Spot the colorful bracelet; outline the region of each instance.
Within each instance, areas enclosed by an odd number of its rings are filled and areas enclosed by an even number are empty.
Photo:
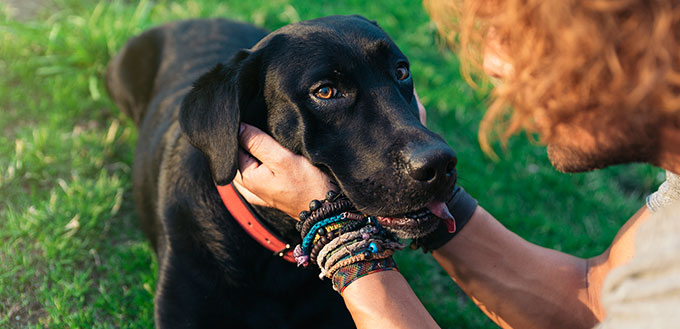
[[[369,260],[376,260],[385,258],[390,257],[394,254],[394,250],[384,250],[378,253],[364,252],[354,255],[336,263],[332,267],[328,269],[327,274],[327,278],[332,278],[336,271],[342,267],[358,262]]]
[[[346,245],[339,249],[337,253],[330,255],[326,261],[323,268],[326,273],[330,272],[329,268],[331,268],[348,256],[352,256],[360,254],[365,254],[368,258],[371,255],[375,255],[386,250],[403,249],[404,245],[397,242],[385,241],[378,239],[371,239],[367,240],[360,240],[350,245]]]
[[[388,257],[386,258],[369,260],[367,261],[362,261],[339,268],[332,276],[332,285],[334,290],[342,294],[345,288],[358,279],[362,277],[370,274],[388,270],[398,270],[398,268],[392,257]]]
[[[321,280],[325,277],[332,279],[335,291],[341,291],[352,282],[358,278],[371,273],[386,270],[397,270],[396,265],[391,257],[396,249],[403,249],[404,245],[400,243],[396,237],[383,229],[375,219],[357,212],[351,202],[340,194],[329,192],[325,201],[313,200],[310,204],[310,211],[304,211],[300,213],[300,222],[296,223],[296,229],[301,232],[302,242],[295,247],[294,256],[299,266],[307,266],[311,263],[319,266]]]
[[[351,243],[361,239],[361,233],[357,231],[349,232],[339,236],[323,247],[319,253],[317,259],[317,264],[321,270],[322,268],[323,270],[328,254],[334,251],[339,250],[339,248],[342,244]]]
[[[358,230],[349,232],[342,234],[325,245],[321,249],[316,258],[318,264],[321,269],[325,268],[326,258],[328,257],[328,253],[334,250],[338,250],[340,246],[350,244],[356,241],[367,240],[384,232],[374,226],[370,227],[366,226]],[[399,249],[403,249],[403,245],[399,244],[394,246]],[[382,240],[391,240],[391,239],[383,236]]]
[[[310,246],[312,243],[316,235],[318,230],[330,224],[334,224],[339,222],[343,222],[347,220],[346,216],[344,216],[341,214],[323,220],[316,223],[309,231],[304,237],[302,243],[301,242],[303,252],[308,254]],[[325,229],[324,231],[321,235],[325,235]]]

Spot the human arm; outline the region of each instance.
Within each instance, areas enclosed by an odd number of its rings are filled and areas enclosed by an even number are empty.
[[[505,328],[591,328],[604,317],[599,294],[604,279],[611,269],[628,261],[632,256],[634,237],[637,228],[650,214],[644,206],[620,230],[611,246],[601,255],[586,260],[532,244],[507,229],[482,208],[478,207],[467,225],[455,238],[433,252],[434,257],[453,279],[493,321]]]
[[[604,317],[599,295],[603,280],[612,268],[629,260],[633,249],[633,238],[638,226],[648,215],[646,208],[641,209],[620,231],[609,249],[599,256],[588,259],[579,258],[531,244],[508,230],[488,213],[479,207],[463,230],[453,239],[433,253],[438,262],[489,317],[503,327],[530,328],[567,327],[571,328],[590,327]],[[378,281],[386,287],[390,287],[390,296],[396,295],[405,296],[401,303],[396,303],[361,289],[356,296],[350,287],[382,278],[383,274],[379,273],[360,278],[350,285],[345,298],[348,308],[371,301],[375,309],[355,307],[352,314],[357,317],[357,324],[379,322],[402,314],[405,305],[420,304],[404,281]],[[325,182],[312,174],[310,180],[302,181],[301,185],[285,184],[298,192],[284,194],[295,195],[294,199],[282,202],[298,203],[289,209],[305,209],[311,199],[321,197],[310,197],[310,181]],[[243,139],[247,140],[252,134],[266,136],[264,142],[255,143],[258,147],[250,149],[257,157],[266,157],[258,153],[264,150],[272,154],[288,152],[263,133],[246,129]],[[255,162],[240,168],[247,174],[236,177],[249,177],[249,169],[266,170],[272,161],[267,160],[262,164]],[[294,163],[301,160],[283,156],[273,167],[286,168],[286,161]],[[291,175],[277,175],[273,170],[271,178],[284,180]],[[416,323],[426,323],[432,318],[427,315]],[[268,188],[278,183],[266,180]],[[313,171],[317,168],[310,167],[302,171]],[[419,315],[414,315],[414,319],[420,319]],[[294,186],[306,186],[301,189]],[[355,313],[361,309],[364,313]]]
[[[323,195],[331,186],[327,185],[327,178],[317,169],[282,147],[270,137],[255,127],[244,125],[240,135],[241,146],[249,153],[241,151],[239,172],[233,183],[250,203],[276,207],[294,217],[302,210],[307,208],[311,199],[323,199]],[[345,303],[358,328],[438,328],[437,324],[425,309],[401,274],[397,271],[389,270],[363,276],[353,281],[342,293]],[[280,193],[278,188],[272,186],[295,188],[295,193]],[[294,167],[301,172],[294,174],[288,174]],[[309,185],[320,185],[320,188],[313,188]],[[308,184],[313,181],[317,184]],[[254,157],[263,161],[258,161]]]
[[[480,207],[463,231],[455,238],[432,254],[451,276],[475,301],[486,314],[503,327],[532,328],[564,327],[569,328],[590,327],[604,319],[605,315],[601,295],[605,279],[613,269],[629,263],[633,257],[636,237],[642,224],[649,220],[652,211],[645,205],[630,218],[618,232],[609,248],[599,255],[588,259],[578,258],[530,244],[506,229]],[[677,201],[680,189],[680,178],[669,172],[667,182],[649,198],[648,204],[657,209]],[[516,264],[522,264],[522,271],[515,274]],[[531,293],[527,292],[525,287],[531,287]]]
[[[439,327],[414,293],[403,276],[397,271],[384,271],[362,277],[356,280],[343,291],[342,295],[346,305],[352,316],[358,328],[415,328],[422,329]]]

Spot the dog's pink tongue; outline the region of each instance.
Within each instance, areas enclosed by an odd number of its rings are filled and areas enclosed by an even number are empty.
[[[453,216],[448,209],[445,203],[440,201],[431,201],[426,207],[436,216],[443,220],[446,226],[449,233],[455,233],[456,229],[455,221]]]

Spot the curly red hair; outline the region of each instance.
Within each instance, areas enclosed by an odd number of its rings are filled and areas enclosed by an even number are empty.
[[[511,135],[521,130],[539,133],[543,142],[549,143],[556,127],[561,123],[576,123],[580,120],[596,118],[602,125],[612,124],[623,115],[633,115],[639,118],[680,121],[680,0],[424,0],[426,9],[442,34],[461,58],[463,74],[471,81],[481,78],[482,51],[485,37],[491,26],[501,41],[515,72],[493,91],[493,100],[480,125],[479,139],[484,151],[491,152],[489,141],[493,139],[504,141]],[[586,111],[586,115],[574,115]]]

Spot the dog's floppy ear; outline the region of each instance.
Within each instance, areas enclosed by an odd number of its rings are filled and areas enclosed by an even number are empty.
[[[192,145],[200,150],[208,159],[214,181],[219,185],[226,185],[232,181],[238,168],[238,137],[240,117],[240,113],[249,103],[259,90],[258,76],[259,56],[247,50],[241,50],[226,64],[219,64],[210,71],[199,78],[194,84],[193,88],[183,99],[180,111],[180,126]]]

